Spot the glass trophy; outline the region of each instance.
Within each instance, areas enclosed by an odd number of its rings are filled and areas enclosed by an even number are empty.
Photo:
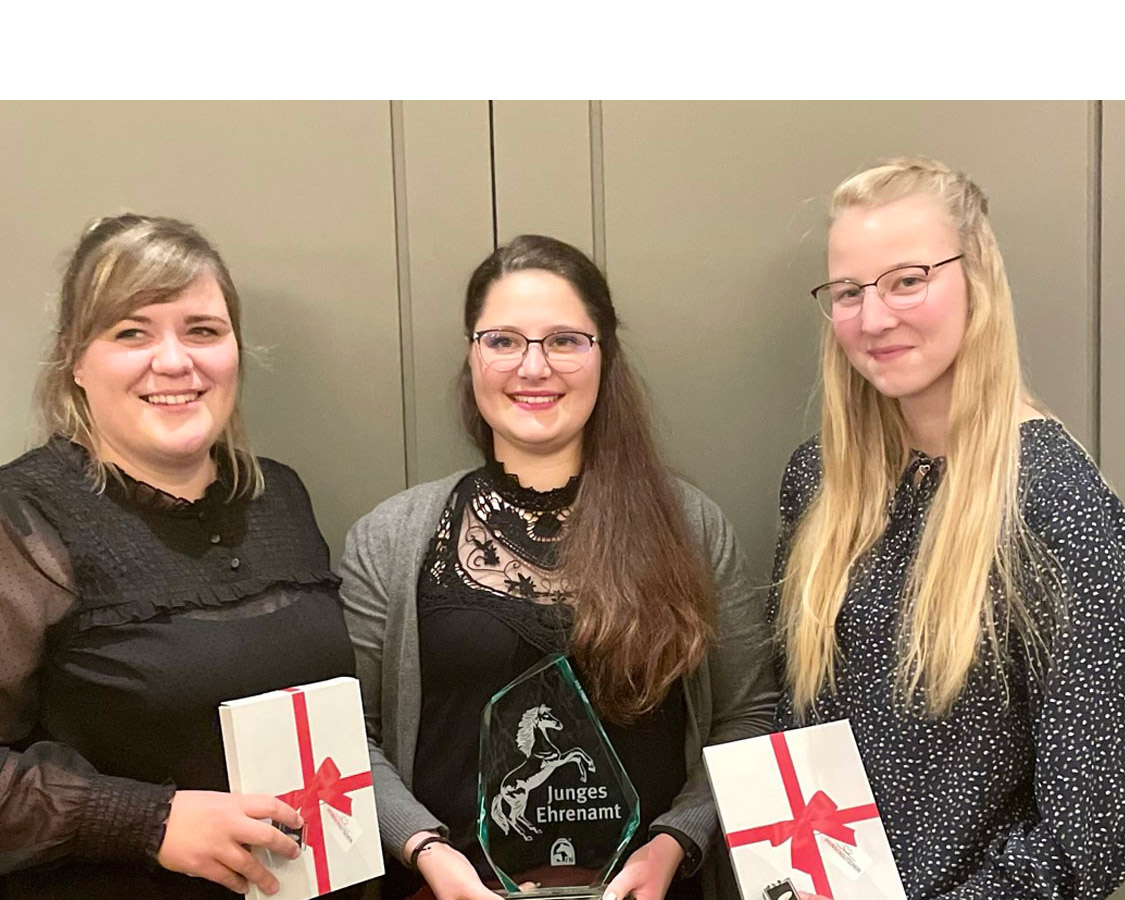
[[[557,654],[548,657],[495,694],[482,712],[478,793],[478,837],[487,858],[503,887],[502,894],[524,897],[599,897],[637,828],[640,815],[639,797],[566,657]],[[521,892],[518,885],[531,882],[541,887]]]

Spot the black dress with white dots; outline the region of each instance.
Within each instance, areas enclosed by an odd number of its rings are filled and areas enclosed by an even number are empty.
[[[895,668],[904,584],[916,543],[943,472],[943,460],[915,452],[895,492],[886,532],[858,565],[836,624],[839,651],[834,695],[825,689],[805,723],[797,719],[790,694],[784,694],[777,712],[780,729],[818,721],[850,719],[907,895],[913,900],[1032,900],[1104,900],[1125,878],[1125,509],[1084,451],[1055,420],[1035,419],[1021,425],[1021,492],[1023,521],[1053,556],[1065,603],[1050,628],[1042,621],[1049,648],[1046,662],[1037,666],[1014,627],[1004,660],[983,660],[971,672],[967,686],[949,713],[939,719],[926,715],[923,699],[908,705],[895,698]],[[790,459],[781,490],[782,530],[775,571],[781,573],[793,529],[818,487],[822,471],[817,438],[803,444]]]

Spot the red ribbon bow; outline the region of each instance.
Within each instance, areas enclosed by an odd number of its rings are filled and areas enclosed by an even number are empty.
[[[301,788],[278,795],[279,799],[298,810],[305,822],[305,844],[312,850],[319,894],[328,893],[332,888],[324,840],[324,829],[320,806],[323,801],[346,815],[351,815],[352,800],[346,793],[372,785],[371,771],[367,770],[342,778],[338,767],[331,757],[325,757],[318,768],[314,766],[306,699],[300,689],[290,688],[294,712],[303,784]]]
[[[784,734],[778,733],[769,736],[793,815],[792,819],[727,834],[727,843],[730,848],[768,840],[774,848],[791,839],[791,860],[794,868],[812,876],[815,892],[828,898],[834,898],[831,889],[815,837],[817,832],[851,845],[856,845],[854,829],[847,827],[845,823],[879,817],[875,803],[841,809],[824,791],[817,791],[806,805]]]
[[[307,822],[317,815],[319,805],[322,801],[339,810],[346,815],[351,815],[352,799],[345,794],[344,783],[337,765],[331,757],[325,757],[313,777],[304,788],[297,789],[278,796],[282,800],[300,812]]]

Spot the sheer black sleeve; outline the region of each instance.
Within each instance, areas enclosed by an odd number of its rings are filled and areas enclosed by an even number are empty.
[[[174,788],[101,775],[73,749],[58,743],[34,740],[39,719],[36,683],[48,628],[63,616],[75,601],[67,551],[51,527],[27,501],[0,493],[0,874],[66,856],[90,859],[153,861],[163,836],[163,830]]]

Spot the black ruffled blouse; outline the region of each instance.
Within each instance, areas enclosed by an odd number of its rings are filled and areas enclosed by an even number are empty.
[[[154,864],[175,789],[228,790],[217,708],[222,701],[355,672],[328,554],[304,488],[292,469],[262,458],[266,489],[256,500],[229,499],[229,473],[221,465],[219,477],[198,502],[178,499],[120,473],[99,495],[88,487],[85,450],[58,438],[0,469],[0,745],[0,875],[10,900],[27,897],[218,898],[232,895],[211,882],[168,873]]]

